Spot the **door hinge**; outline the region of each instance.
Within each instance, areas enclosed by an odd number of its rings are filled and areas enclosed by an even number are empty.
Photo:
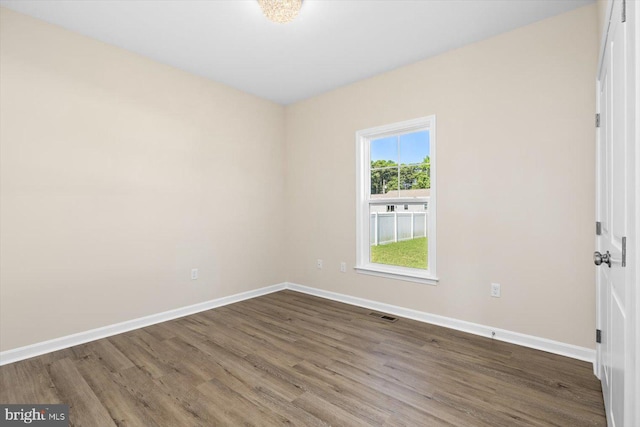
[[[627,238],[626,237],[622,237],[622,259],[621,263],[622,267],[626,267],[626,242]]]
[[[599,113],[595,115],[595,124],[596,128],[599,128],[600,126],[600,115]]]
[[[600,221],[597,221],[596,224],[596,235],[601,235],[602,233],[602,225]]]
[[[626,0],[623,0],[622,4],[621,21],[623,23],[627,22],[626,21]]]
[[[596,343],[601,343],[601,336],[602,334],[600,329],[596,329]]]

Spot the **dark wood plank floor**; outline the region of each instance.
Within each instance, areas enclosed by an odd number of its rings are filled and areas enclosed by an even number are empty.
[[[292,425],[307,426],[327,425],[488,426],[602,426],[606,424],[600,385],[588,363],[405,319],[389,323],[369,315],[371,311],[287,290],[0,367],[0,403],[69,403],[73,426],[135,426]]]

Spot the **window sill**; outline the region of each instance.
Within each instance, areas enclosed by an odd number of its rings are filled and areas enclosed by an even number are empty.
[[[431,285],[437,285],[439,278],[427,274],[411,273],[413,272],[403,270],[383,267],[376,265],[362,265],[354,267],[358,273],[394,279],[414,282]]]

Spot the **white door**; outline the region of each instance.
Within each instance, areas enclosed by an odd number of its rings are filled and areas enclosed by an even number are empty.
[[[594,257],[597,267],[597,304],[599,328],[601,332],[601,342],[597,350],[597,364],[602,385],[608,424],[617,427],[633,425],[635,416],[633,394],[633,377],[628,376],[635,366],[634,351],[630,348],[634,340],[629,338],[635,329],[635,321],[632,282],[625,262],[633,262],[626,255],[626,247],[635,221],[632,207],[634,186],[633,181],[634,161],[632,117],[629,113],[633,101],[630,69],[635,55],[630,52],[629,29],[625,21],[623,0],[613,0],[608,32],[598,78],[598,102],[600,122],[597,153],[597,220],[600,224]]]

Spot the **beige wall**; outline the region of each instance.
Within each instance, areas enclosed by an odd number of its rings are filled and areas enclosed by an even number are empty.
[[[283,107],[4,9],[0,9],[0,102],[1,182],[0,349],[5,350],[281,282],[282,280],[284,177],[284,114]],[[200,280],[190,281],[190,268],[200,268]]]
[[[594,238],[594,79],[598,44],[596,8],[594,4],[334,91],[286,108],[286,179],[288,211],[288,281],[573,344],[593,348],[595,321],[594,267],[591,260]],[[339,261],[355,264],[355,131],[432,114],[437,114],[438,200],[438,274],[441,280],[437,287],[347,272],[339,274]],[[502,297],[498,299],[489,296],[490,282],[502,283]],[[316,269],[316,258],[324,259],[324,270]]]

